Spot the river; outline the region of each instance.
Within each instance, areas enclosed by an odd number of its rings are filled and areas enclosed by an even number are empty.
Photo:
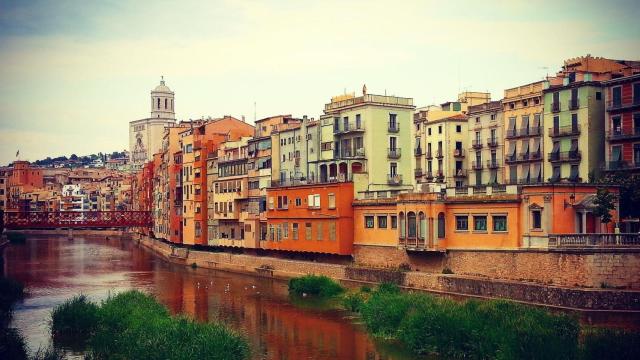
[[[22,331],[32,352],[51,343],[48,321],[53,308],[72,296],[82,293],[97,301],[104,299],[110,294],[130,289],[138,289],[153,294],[174,313],[186,313],[201,321],[221,320],[245,334],[250,342],[254,359],[372,359],[410,359],[410,355],[399,346],[371,339],[360,325],[355,324],[347,312],[292,305],[288,296],[286,283],[281,281],[199,268],[194,269],[168,263],[130,240],[123,240],[96,235],[69,239],[57,236],[28,238],[25,244],[9,246],[4,252],[4,275],[23,281],[28,294],[24,300],[16,305],[12,325]],[[64,349],[72,355],[71,349]]]

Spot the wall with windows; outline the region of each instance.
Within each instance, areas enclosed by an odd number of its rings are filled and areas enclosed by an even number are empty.
[[[353,211],[351,206],[353,199],[353,183],[349,182],[339,183],[270,188],[267,191],[267,231],[266,238],[260,241],[260,247],[265,249],[325,253],[343,255],[351,255],[353,251]]]
[[[514,249],[519,247],[520,232],[518,226],[519,204],[517,199],[511,201],[497,202],[477,202],[472,205],[451,203],[447,204],[446,218],[447,224],[447,235],[443,245],[448,249],[477,249],[481,248],[500,249]]]

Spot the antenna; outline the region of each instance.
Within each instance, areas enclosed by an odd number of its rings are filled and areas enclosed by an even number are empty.
[[[257,119],[256,116],[256,103],[254,100],[254,123],[255,123]]]

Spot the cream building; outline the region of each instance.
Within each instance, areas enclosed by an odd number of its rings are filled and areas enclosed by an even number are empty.
[[[469,185],[474,186],[503,183],[503,166],[502,159],[503,155],[504,139],[503,133],[504,129],[504,125],[501,101],[494,101],[468,107],[468,134],[469,144],[467,156],[469,158],[467,162],[469,166]]]
[[[174,98],[174,94],[162,79],[157,87],[151,91],[151,114],[149,118],[132,121],[129,124],[130,159],[131,169],[136,170],[141,169],[144,163],[151,160],[154,153],[161,152],[164,133],[164,127],[175,125]]]

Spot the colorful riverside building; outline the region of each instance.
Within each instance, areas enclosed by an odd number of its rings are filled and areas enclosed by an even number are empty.
[[[613,231],[613,224],[601,224],[598,217],[593,214],[596,187],[589,185],[550,184],[548,185],[524,186],[510,185],[494,189],[489,185],[485,194],[468,193],[464,194],[448,188],[446,192],[429,192],[401,194],[395,199],[366,199],[354,201],[354,255],[356,263],[396,266],[404,262],[410,262],[410,258],[426,252],[442,252],[446,250],[515,250],[553,247],[564,234],[609,233]],[[613,212],[614,221],[618,222],[617,213]],[[436,260],[443,255],[435,255]]]
[[[253,134],[254,127],[238,119],[229,116],[208,121],[197,127],[187,129],[180,132],[180,136],[182,144],[182,166],[183,222],[182,226],[183,232],[183,243],[191,245],[206,245],[208,240],[207,232],[208,227],[207,159],[210,153],[214,152],[222,142],[236,139]]]
[[[604,167],[604,171],[612,171],[636,174],[640,174],[640,71],[635,74],[616,78],[603,82],[605,99],[605,126],[606,130],[605,153],[606,162]]]
[[[43,188],[44,184],[42,170],[31,166],[31,164],[27,161],[15,160],[9,170],[7,170],[7,180],[6,189],[7,193],[5,206],[6,210],[12,210],[29,211],[28,203],[21,201],[21,194],[33,191],[34,190]]]
[[[470,139],[468,146],[467,161],[469,172],[468,177],[470,186],[483,186],[489,184],[496,184],[503,183],[503,166],[502,159],[504,151],[504,125],[502,107],[501,101],[493,101],[482,104],[468,107],[468,134],[467,138]]]
[[[603,81],[635,71],[640,71],[640,63],[597,58],[588,56],[566,60],[562,70],[554,77],[558,84],[545,83],[544,96],[544,124],[545,129],[544,148],[550,151],[545,156],[545,173],[550,176],[548,180],[554,182],[565,180],[572,182],[583,182],[598,176],[605,159],[605,102]]]
[[[353,94],[349,94],[333,97],[330,103],[325,104],[324,111],[310,141],[316,141],[313,148],[319,151],[314,163],[309,163],[309,173],[313,173],[319,182],[342,181],[353,181],[355,198],[389,197],[413,188],[415,183],[414,176],[412,121],[412,115],[415,108],[412,98],[368,94],[365,85],[362,96],[357,97]]]
[[[338,255],[351,255],[353,251],[353,211],[352,204],[354,197],[354,184],[350,182],[329,182],[305,185],[270,187],[267,192],[268,200],[268,229],[266,238],[260,241],[260,249],[320,253]]]

